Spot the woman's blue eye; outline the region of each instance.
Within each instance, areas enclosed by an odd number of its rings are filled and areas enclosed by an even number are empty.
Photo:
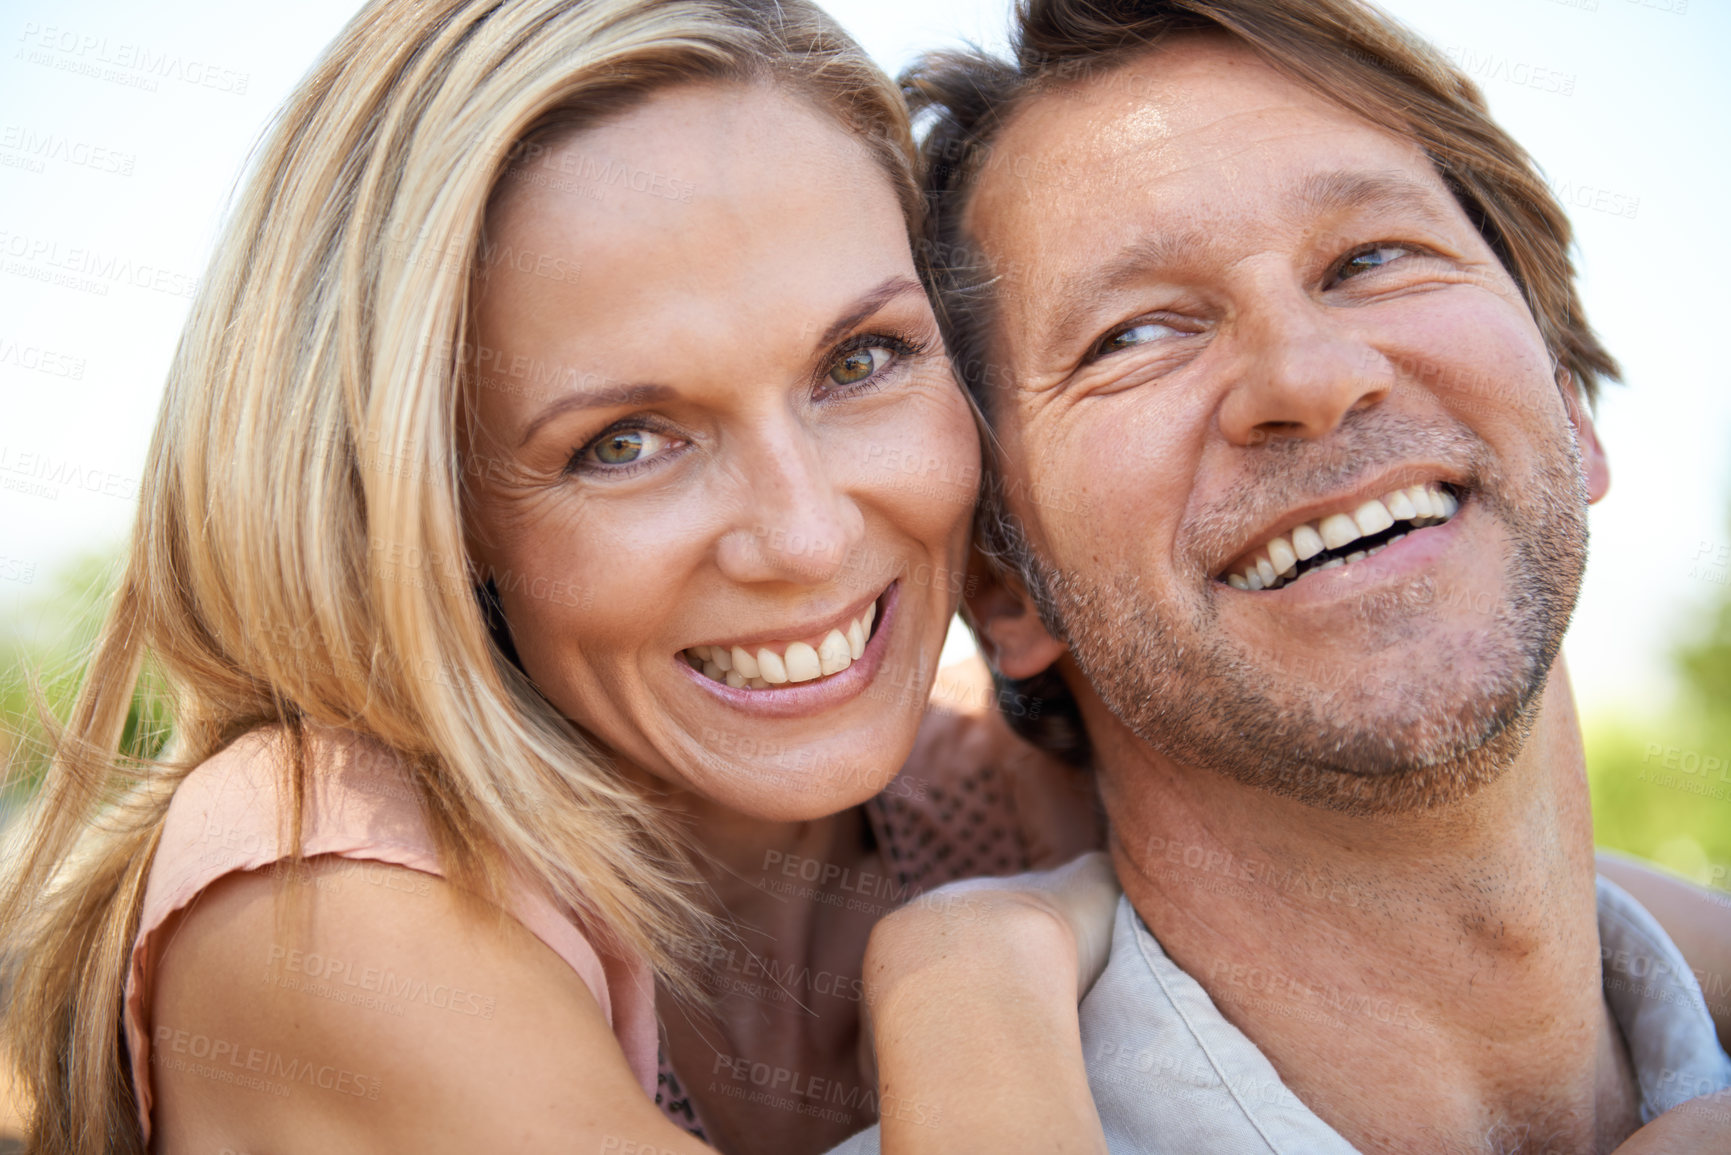
[[[851,350],[839,357],[826,376],[834,384],[845,387],[865,381],[889,362],[894,353],[889,349],[879,345]]]
[[[1102,355],[1154,341],[1174,334],[1178,331],[1170,326],[1152,322],[1143,322],[1114,333],[1101,343],[1098,350]]]
[[[1337,273],[1337,279],[1343,280],[1367,271],[1379,268],[1411,254],[1411,250],[1403,246],[1395,245],[1382,245],[1354,254],[1343,263]]]

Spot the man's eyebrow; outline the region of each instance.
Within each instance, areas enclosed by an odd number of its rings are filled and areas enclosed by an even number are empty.
[[[1207,241],[1207,233],[1198,229],[1187,229],[1177,232],[1144,233],[1128,242],[1109,260],[1078,278],[1065,293],[1068,303],[1058,311],[1049,330],[1048,343],[1069,347],[1075,332],[1089,323],[1091,316],[1109,295],[1143,278],[1150,269],[1164,268],[1183,261],[1186,255],[1203,247]]]
[[[1147,233],[1128,242],[1111,259],[1077,279],[1066,295],[1069,303],[1058,312],[1049,331],[1051,342],[1068,348],[1075,331],[1083,327],[1107,296],[1145,277],[1149,271],[1184,263],[1191,255],[1205,247],[1210,237],[1206,230],[1189,228],[1174,232]],[[1440,227],[1454,220],[1438,202],[1439,189],[1399,172],[1340,172],[1312,173],[1297,184],[1289,201],[1311,217],[1356,210],[1402,210]]]
[[[582,392],[567,394],[543,408],[529,424],[519,443],[519,448],[526,446],[542,426],[567,412],[632,405],[659,403],[674,397],[677,393],[672,387],[659,384],[632,384],[620,383]]]
[[[830,346],[840,339],[845,333],[876,312],[891,300],[910,292],[924,292],[923,287],[916,278],[899,274],[890,277],[862,295],[849,305],[846,312],[826,329],[817,343],[820,347]]]
[[[1299,206],[1317,215],[1348,210],[1400,210],[1414,213],[1434,224],[1453,223],[1453,218],[1438,203],[1439,194],[1447,196],[1440,188],[1400,172],[1343,172],[1313,173],[1300,182],[1295,192],[1295,199]]]

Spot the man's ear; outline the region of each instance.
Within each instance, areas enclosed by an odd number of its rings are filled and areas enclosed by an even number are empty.
[[[1596,432],[1592,417],[1571,380],[1564,384],[1563,394],[1568,414],[1576,433],[1590,503],[1596,503],[1607,493],[1610,481],[1608,459]]]
[[[985,657],[1001,675],[1012,680],[1026,679],[1046,671],[1066,650],[1066,646],[1049,634],[1021,583],[1008,581],[975,549],[970,558],[964,607],[969,621],[974,627]]]

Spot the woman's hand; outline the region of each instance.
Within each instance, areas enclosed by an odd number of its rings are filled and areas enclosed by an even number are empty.
[[[874,929],[865,960],[866,1019],[876,1046],[884,1149],[900,1154],[926,1150],[1105,1151],[1104,1139],[1088,1088],[1076,1004],[1105,966],[1119,891],[1106,856],[1095,852],[1053,872],[957,883],[935,890],[882,920]]]
[[[880,926],[895,919],[896,926],[884,930],[910,941],[903,944],[930,948],[958,931],[958,923],[976,925],[983,937],[1009,936],[1020,926],[1021,916],[1031,910],[1056,920],[1068,930],[1075,957],[1076,1001],[1080,1002],[1104,968],[1109,954],[1115,915],[1122,892],[1107,853],[1093,850],[1056,869],[1006,877],[968,879],[934,889],[887,917]],[[1022,945],[1018,939],[1001,944],[1012,952]]]

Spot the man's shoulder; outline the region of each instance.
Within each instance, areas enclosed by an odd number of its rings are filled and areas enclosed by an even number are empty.
[[[1605,1000],[1620,1028],[1641,1090],[1643,1123],[1693,1098],[1731,1088],[1731,1060],[1720,1046],[1702,991],[1684,956],[1651,913],[1618,884],[1601,875],[1597,878],[1598,922]]]
[[[1126,896],[1120,900],[1108,966],[1081,1006],[1081,1027],[1090,1083],[1111,1150],[1167,1155],[1239,1155],[1243,1152],[1301,1150],[1319,1155],[1352,1155],[1354,1149],[1292,1093],[1263,1052],[1222,1014],[1200,982],[1167,955]]]

